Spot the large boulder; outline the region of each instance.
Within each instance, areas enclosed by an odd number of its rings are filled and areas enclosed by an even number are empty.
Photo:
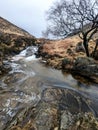
[[[70,74],[73,74],[73,76],[80,76],[84,77],[84,78],[89,80],[90,81],[98,83],[98,61],[96,61],[92,58],[88,57],[77,57],[76,59],[66,58],[65,57],[62,61],[62,69],[63,73],[65,71],[72,73]]]
[[[97,117],[98,111],[97,113],[98,107],[97,103],[86,96],[86,97],[81,94],[80,93],[70,89],[62,88],[47,88],[42,92],[41,99],[36,106],[28,106],[24,109],[21,110],[12,120],[13,121],[8,122],[4,130],[95,130],[93,129],[98,130],[98,123],[95,117],[93,116],[96,115]],[[86,127],[86,129],[83,128]]]
[[[75,74],[79,74],[80,75],[88,78],[96,82],[98,82],[98,65],[97,61],[94,60],[94,59],[86,57],[78,57],[75,61],[72,68],[72,72]]]

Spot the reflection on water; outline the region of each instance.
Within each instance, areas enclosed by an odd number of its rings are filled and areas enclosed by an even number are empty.
[[[18,55],[15,57],[13,57],[12,62],[11,64],[13,69],[9,73],[9,74],[4,77],[3,76],[0,80],[0,130],[4,130],[3,129],[6,123],[12,119],[20,110],[25,108],[25,106],[33,106],[37,104],[40,101],[41,97],[41,93],[45,88],[50,87],[61,87],[71,89],[75,89],[73,90],[78,91],[85,94],[90,97],[95,99],[98,100],[98,89],[96,85],[90,84],[86,84],[81,82],[81,80],[77,80],[72,76],[69,74],[61,74],[63,73],[59,70],[56,70],[45,66],[44,64],[40,63],[40,59],[36,59],[34,55],[32,55],[33,52],[34,54],[34,51],[30,51],[31,54],[30,55],[24,55],[27,54],[26,51],[22,51],[20,55]]]

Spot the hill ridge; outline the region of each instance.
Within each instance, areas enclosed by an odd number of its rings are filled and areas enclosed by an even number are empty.
[[[32,37],[32,35],[23,29],[15,25],[9,21],[4,18],[0,16],[0,33],[14,34],[22,36],[31,37]],[[33,37],[34,37],[34,36],[33,35]]]

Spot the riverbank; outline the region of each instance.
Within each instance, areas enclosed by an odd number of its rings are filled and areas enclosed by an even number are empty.
[[[36,38],[24,30],[18,27],[6,20],[1,17],[0,18],[0,76],[6,74],[11,68],[11,66],[6,62],[9,61],[11,57],[15,55],[20,53],[21,51],[25,49],[29,46],[35,45],[36,43]]]
[[[38,52],[41,57],[42,55],[42,59],[46,61],[46,65],[48,65],[52,67],[57,69],[61,69],[62,71],[69,72],[69,73],[77,75],[82,76],[89,79],[90,80],[92,80],[92,82],[98,83],[98,48],[96,51],[95,56],[94,54],[93,58],[89,57],[86,57],[85,50],[82,44],[82,42],[78,35],[76,35],[74,36],[59,40],[54,40],[46,41],[44,44],[40,45]],[[92,56],[94,48],[95,48],[95,44],[92,40],[89,44],[89,51],[91,56]]]

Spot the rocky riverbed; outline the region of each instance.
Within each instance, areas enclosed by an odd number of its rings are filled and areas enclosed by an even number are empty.
[[[10,130],[8,129],[15,130],[31,130],[29,129],[38,130],[44,130],[42,129],[49,130],[90,130],[98,130],[98,123],[93,115],[97,112],[93,113],[92,108],[93,102],[89,102],[89,99],[86,98],[86,99],[82,97],[82,95],[72,90],[56,88],[49,88],[44,90],[41,96],[41,100],[35,107],[33,106],[24,110],[21,111],[17,116],[11,123],[10,125],[8,124],[7,128],[4,129],[6,130]],[[98,109],[97,106],[96,109]]]
[[[1,27],[0,30],[0,75],[0,130],[62,130],[98,130],[98,72],[97,51],[94,59],[85,57],[85,51],[78,36],[74,36],[59,40],[37,39],[29,34],[25,31],[13,25],[4,19],[0,18]],[[89,47],[91,55],[94,48],[92,40]],[[38,52],[36,50],[35,43],[39,47]],[[27,46],[33,46],[28,48]],[[41,58],[36,58],[36,56],[39,57]],[[20,50],[22,52],[19,54]]]
[[[30,55],[22,55],[27,52],[23,50],[23,52],[13,58],[12,67],[12,69],[9,74],[1,78],[1,87],[0,98],[2,99],[0,102],[1,105],[0,110],[0,129],[3,130],[43,130],[43,129],[48,130],[94,130],[98,130],[98,120],[97,122],[98,114],[98,89],[96,85],[92,84],[85,84],[81,81],[75,80],[71,75],[67,74],[66,76],[62,75],[61,71],[50,68],[41,63],[40,62],[41,59],[36,59],[30,52]]]

